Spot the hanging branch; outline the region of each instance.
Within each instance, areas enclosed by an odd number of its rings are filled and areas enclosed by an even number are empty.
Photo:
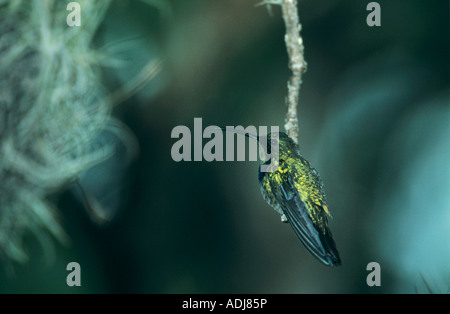
[[[299,22],[297,7],[297,0],[282,0],[282,13],[286,28],[285,41],[289,58],[289,67],[292,72],[292,75],[288,82],[288,95],[286,99],[287,111],[285,122],[285,129],[288,135],[298,144],[298,125],[297,110],[300,88],[302,81],[302,75],[306,70],[307,65],[304,58],[304,51],[303,40],[300,34],[301,26]]]
[[[281,5],[283,18],[286,28],[285,41],[289,58],[289,67],[292,72],[292,75],[288,82],[288,94],[286,98],[287,110],[285,121],[285,129],[288,135],[298,144],[298,125],[297,110],[300,88],[302,81],[302,75],[306,70],[307,63],[304,58],[304,51],[303,40],[300,34],[301,26],[299,22],[297,7],[297,0],[266,0],[261,3],[269,6],[273,4]]]

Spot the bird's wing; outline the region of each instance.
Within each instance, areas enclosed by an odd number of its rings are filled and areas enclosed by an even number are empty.
[[[277,199],[296,234],[301,241],[310,252],[323,263],[328,266],[335,266],[340,264],[340,259],[331,236],[331,234],[327,229],[325,234],[324,234],[316,229],[309,215],[309,213],[296,188],[291,177],[281,185],[281,193],[274,193]],[[274,185],[272,188],[277,189]]]

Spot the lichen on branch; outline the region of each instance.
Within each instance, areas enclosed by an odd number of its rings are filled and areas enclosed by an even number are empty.
[[[306,70],[307,64],[304,58],[304,49],[303,40],[300,34],[301,26],[299,19],[297,7],[297,0],[265,0],[260,4],[273,5],[280,5],[282,10],[282,15],[286,28],[285,41],[289,59],[289,67],[292,73],[292,74],[288,82],[288,94],[286,98],[287,112],[285,120],[285,129],[288,135],[298,144],[298,123],[297,110],[300,88],[302,81],[302,75]]]

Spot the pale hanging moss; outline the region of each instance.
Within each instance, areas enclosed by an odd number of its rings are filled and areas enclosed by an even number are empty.
[[[99,65],[108,62],[108,58],[92,48],[92,40],[110,4],[110,0],[78,0],[82,10],[82,27],[69,27],[66,22],[67,15],[66,6],[68,1],[42,0],[0,0],[0,256],[20,262],[27,261],[27,256],[22,243],[23,235],[29,230],[41,240],[48,238],[47,231],[63,243],[68,239],[57,220],[55,208],[47,199],[48,195],[74,182],[81,173],[110,156],[114,151],[114,147],[107,143],[99,143],[96,139],[101,131],[106,130],[117,123],[110,115],[111,104],[101,85]],[[122,138],[128,135],[118,134]]]

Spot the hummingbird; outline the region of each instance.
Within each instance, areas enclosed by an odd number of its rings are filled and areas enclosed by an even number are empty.
[[[221,129],[240,133],[258,141],[264,152],[258,171],[258,179],[262,195],[265,200],[280,216],[282,222],[289,223],[297,236],[310,253],[327,266],[341,266],[341,260],[330,230],[328,226],[328,220],[331,216],[327,203],[322,181],[318,173],[305,158],[301,156],[299,146],[286,134],[282,132],[269,133],[263,136],[259,136],[238,130]],[[273,156],[272,148],[278,148],[278,156]],[[269,171],[263,171],[263,166],[269,167]]]

